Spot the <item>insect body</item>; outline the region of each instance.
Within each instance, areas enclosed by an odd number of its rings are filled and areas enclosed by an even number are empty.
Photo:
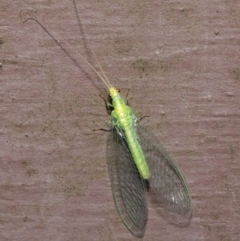
[[[147,219],[147,206],[145,196],[147,188],[146,181],[150,183],[150,187],[154,190],[159,202],[169,211],[185,218],[190,218],[192,210],[191,199],[190,193],[185,179],[164,148],[155,137],[137,122],[137,119],[131,107],[129,107],[120,95],[116,88],[112,86],[102,71],[103,76],[101,78],[108,88],[111,99],[113,109],[111,113],[112,127],[112,132],[108,142],[108,166],[113,194],[115,204],[119,214],[127,228],[137,237],[142,237],[144,233]]]
[[[114,108],[114,109],[111,114],[113,127],[123,131],[130,151],[133,159],[137,167],[140,174],[144,179],[148,179],[150,175],[149,169],[147,164],[145,158],[144,154],[140,145],[137,138],[137,134],[134,127],[136,121],[136,117],[131,108],[131,107],[127,106],[125,102],[120,95],[118,91],[114,87],[110,87],[109,89],[109,93],[112,99],[112,104]]]
[[[79,55],[100,78],[107,87],[112,101],[112,107],[111,118],[112,126],[110,135],[107,145],[107,154],[108,166],[114,201],[118,212],[122,220],[126,226],[135,236],[140,237],[144,234],[147,218],[147,205],[145,196],[147,189],[147,182],[149,182],[150,186],[154,191],[160,206],[163,206],[166,210],[183,217],[190,218],[192,210],[191,197],[185,178],[170,157],[158,140],[139,123],[132,109],[128,106],[115,87],[112,86],[103,71],[93,51],[93,54],[98,64],[100,71],[99,73],[81,54],[77,52]],[[30,18],[38,23],[54,40],[58,45],[62,48],[59,42],[35,19]]]

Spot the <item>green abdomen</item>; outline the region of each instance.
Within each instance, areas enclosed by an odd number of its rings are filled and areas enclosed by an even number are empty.
[[[125,136],[130,150],[134,161],[137,167],[140,174],[144,179],[148,179],[150,177],[150,173],[148,165],[147,165],[145,157],[141,147],[138,141],[137,136],[135,129],[126,127],[125,130]]]

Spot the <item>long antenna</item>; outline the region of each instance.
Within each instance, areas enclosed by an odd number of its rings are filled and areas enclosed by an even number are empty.
[[[112,86],[105,74],[98,60],[94,51],[92,50],[91,50],[97,63],[99,70],[100,68],[101,74],[97,71],[89,61],[78,51],[73,48],[70,44],[65,41],[61,41],[63,42],[75,51],[81,58],[99,77],[107,87],[108,89]],[[30,17],[31,18],[29,18],[22,22],[24,23],[28,22],[26,21],[32,20],[36,22],[46,33],[50,36],[61,49],[63,49],[66,54],[72,59],[72,56],[68,53],[67,52],[62,46],[58,40],[46,29],[38,20]]]

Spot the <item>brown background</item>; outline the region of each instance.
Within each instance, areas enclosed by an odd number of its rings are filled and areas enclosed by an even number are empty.
[[[24,0],[22,1],[0,1],[1,28],[0,60],[2,64],[0,71],[0,159],[0,240],[59,240],[136,240],[123,225],[117,213],[113,202],[106,162],[106,133],[94,129],[108,126],[109,118],[99,94],[106,95],[103,84],[74,51],[77,50],[93,62],[88,52],[90,48],[95,51],[107,75],[113,84],[120,88],[124,97],[130,88],[129,101],[132,107],[143,115],[150,115],[146,124],[164,144],[186,177],[193,197],[193,215],[190,226],[186,228],[179,228],[169,224],[157,214],[153,204],[149,201],[149,218],[144,240],[180,240],[191,241],[209,240],[237,241],[240,237],[239,225],[240,221],[240,152],[239,148],[240,110],[240,1],[195,1],[191,0],[171,1],[121,0],[117,1],[77,0],[78,12],[82,24],[78,22],[72,0],[48,0],[36,1]],[[35,22],[21,23],[28,17],[36,17],[57,38],[78,61],[80,68],[76,67],[73,62]],[[85,40],[91,41],[88,45],[84,44]],[[79,31],[84,26],[85,32]],[[65,42],[71,44],[71,49]]]

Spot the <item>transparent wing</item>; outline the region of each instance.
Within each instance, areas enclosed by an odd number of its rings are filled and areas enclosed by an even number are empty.
[[[191,198],[190,194],[185,178],[176,165],[171,159],[164,148],[157,139],[153,135],[140,125],[138,125],[137,128],[138,135],[147,163],[148,163],[151,175],[149,180],[150,186],[154,190],[157,195],[158,199],[163,204],[166,209],[174,213],[184,216],[191,216],[192,209]]]
[[[147,208],[145,196],[146,191],[146,187],[145,182],[141,177],[137,169],[133,160],[123,133],[123,132],[115,127],[113,127],[112,132],[107,144],[107,151],[108,167],[111,183],[114,201],[118,212],[122,220],[126,226],[135,236],[140,237],[144,234],[147,217]]]

